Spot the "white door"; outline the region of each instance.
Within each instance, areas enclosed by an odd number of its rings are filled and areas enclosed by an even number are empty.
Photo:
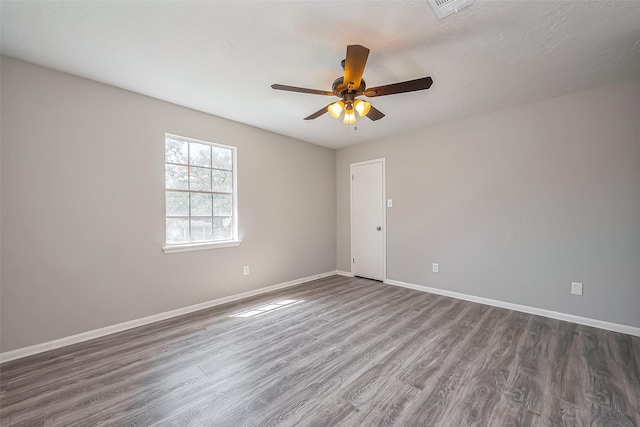
[[[379,280],[385,280],[385,233],[386,233],[384,196],[384,159],[370,161],[351,164],[351,230],[352,266],[351,271],[354,275]]]

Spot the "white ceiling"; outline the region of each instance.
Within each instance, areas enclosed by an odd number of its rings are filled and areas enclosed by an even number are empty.
[[[1,1],[2,53],[14,57],[325,146],[337,148],[480,113],[640,77],[640,1],[479,1],[455,15],[438,21],[426,0],[418,1],[282,1],[119,2]],[[435,82],[430,90],[370,99],[387,117],[375,123],[363,118],[356,123],[358,130],[326,115],[312,121],[301,120],[336,98],[271,90],[270,85],[274,83],[329,90],[334,79],[342,75],[340,64],[348,44],[361,44],[372,49],[364,76],[369,87],[431,75]]]

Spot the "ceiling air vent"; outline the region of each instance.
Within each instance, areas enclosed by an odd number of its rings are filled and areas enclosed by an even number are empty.
[[[451,14],[456,13],[460,10],[472,4],[474,0],[427,0],[435,12],[439,19],[441,19]]]

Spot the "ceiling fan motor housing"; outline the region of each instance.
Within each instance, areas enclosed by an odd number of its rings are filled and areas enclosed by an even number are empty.
[[[360,87],[356,90],[350,89],[348,84],[344,84],[344,77],[339,77],[333,82],[332,87],[332,92],[338,97],[342,98],[345,102],[354,101],[355,97],[363,94],[366,88],[366,84],[363,78],[360,82]]]

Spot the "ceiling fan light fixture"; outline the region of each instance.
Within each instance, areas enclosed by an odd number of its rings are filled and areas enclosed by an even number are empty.
[[[345,112],[344,116],[343,123],[348,124],[352,124],[356,122],[356,117],[353,108],[349,109],[346,109]]]
[[[334,119],[338,119],[340,116],[344,107],[344,102],[342,101],[338,101],[328,106],[328,112]]]
[[[355,100],[354,105],[355,110],[358,112],[359,116],[363,117],[367,115],[369,112],[371,108],[371,104],[367,101],[361,100],[357,99],[359,100]]]
[[[364,71],[370,50],[362,45],[348,45],[345,59],[341,62],[345,73],[333,81],[331,92],[327,91],[279,84],[271,85],[272,89],[292,92],[339,97],[339,101],[333,102],[304,118],[304,120],[313,120],[327,113],[338,120],[344,111],[343,121],[346,125],[356,123],[356,111],[360,117],[366,117],[372,121],[377,121],[385,117],[383,113],[366,101],[355,97],[362,96],[370,98],[425,90],[430,88],[433,83],[432,77],[426,77],[373,87],[367,87],[363,78]],[[474,1],[472,0],[428,0],[445,4],[455,4]]]

